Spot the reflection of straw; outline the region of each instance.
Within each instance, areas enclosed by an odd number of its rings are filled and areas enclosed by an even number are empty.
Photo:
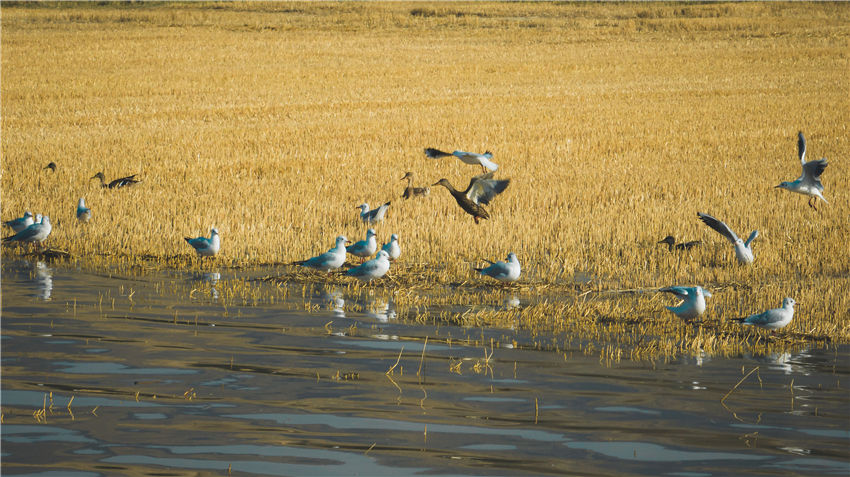
[[[399,354],[399,355],[395,364],[390,368],[388,370],[385,374],[388,375],[392,374],[394,370],[398,365],[403,352],[403,345],[402,347]]]
[[[424,341],[422,353],[420,361],[419,367],[416,374],[418,378],[420,375],[424,361],[425,351],[427,345],[428,337],[426,336]],[[421,384],[421,379],[420,382]]]
[[[759,366],[757,366],[754,368],[743,377],[739,381],[729,392],[728,391],[721,400],[721,403],[725,403],[724,402],[730,394],[738,388],[738,386],[752,374],[759,369]]]

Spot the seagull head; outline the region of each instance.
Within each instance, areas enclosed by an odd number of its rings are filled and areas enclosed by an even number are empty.
[[[399,240],[399,236],[395,233],[391,235],[391,237],[390,241],[397,241]]]
[[[33,217],[33,214],[29,211],[25,211],[24,215],[24,219]]]
[[[510,252],[506,258],[506,261],[511,262],[517,262],[518,260],[516,255],[514,252]]]
[[[361,211],[361,213],[364,213],[368,211],[369,210],[369,206],[368,203],[364,203],[355,208],[359,208]]]
[[[211,228],[211,236],[219,235],[219,230],[218,232],[217,228]]]
[[[389,253],[384,250],[380,250],[375,258],[385,260],[389,260]]]
[[[712,296],[712,294],[707,290],[706,290],[699,286],[697,286],[696,289],[697,289],[697,293],[702,295],[707,298],[711,298]]]
[[[790,189],[791,185],[790,182],[784,181],[774,187],[775,188],[777,188]]]
[[[367,239],[373,236],[376,236],[376,233],[374,229],[371,228],[367,230]]]
[[[342,244],[346,244],[351,242],[343,235],[341,235],[336,238],[336,242],[337,246],[340,246]]]
[[[793,298],[787,297],[783,300],[783,308],[788,309],[792,309],[796,305],[796,301]]]

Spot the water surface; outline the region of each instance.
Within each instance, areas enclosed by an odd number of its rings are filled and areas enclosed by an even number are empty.
[[[278,300],[247,300],[227,290],[277,286],[245,279],[250,271],[115,273],[80,270],[66,265],[10,259],[2,263],[2,475],[81,476],[157,474],[268,475],[664,475],[676,476],[825,474],[850,474],[850,347],[816,349],[771,356],[742,356],[731,359],[697,355],[664,362],[622,362],[605,365],[576,349],[550,351],[521,345],[534,341],[521,330],[464,328],[445,323],[420,324],[399,312],[385,293],[293,284],[277,287]],[[748,371],[758,367],[723,403],[722,399]],[[519,295],[504,306],[523,306],[527,298]]]

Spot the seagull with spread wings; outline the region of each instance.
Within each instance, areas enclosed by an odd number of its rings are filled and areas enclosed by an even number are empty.
[[[820,177],[824,171],[828,164],[826,158],[819,159],[806,162],[805,158],[806,154],[806,141],[802,132],[798,132],[798,154],[802,167],[802,175],[797,179],[790,182],[784,181],[775,187],[806,195],[810,197],[808,202],[809,206],[817,210],[816,205],[817,199],[823,200],[826,203],[828,203],[822,195],[824,188],[821,182]]]
[[[697,212],[698,217],[707,225],[728,239],[733,244],[737,260],[742,264],[751,264],[754,260],[754,256],[751,245],[752,241],[759,235],[758,229],[753,231],[745,242],[741,239],[723,222],[709,215]]]

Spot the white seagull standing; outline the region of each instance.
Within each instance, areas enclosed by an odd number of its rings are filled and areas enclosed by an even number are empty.
[[[187,237],[183,239],[192,246],[200,257],[209,256],[213,256],[220,250],[220,242],[219,233],[216,228],[212,228],[210,234],[210,238],[203,237],[191,238]]]
[[[436,159],[444,157],[454,156],[466,164],[475,165],[480,165],[485,171],[495,171],[498,169],[498,165],[491,161],[493,156],[491,152],[487,151],[483,154],[462,151],[456,150],[452,153],[448,153],[434,148],[425,148],[425,153],[427,157]]]
[[[347,252],[352,254],[361,258],[361,261],[367,257],[370,257],[377,249],[376,231],[371,228],[367,230],[366,239],[357,242],[346,247]]]
[[[488,260],[484,260],[491,264],[489,267],[483,268],[474,268],[483,275],[489,276],[503,282],[512,282],[517,280],[521,273],[521,266],[514,252],[510,252],[506,259],[507,263],[503,261],[492,262]]]
[[[672,286],[659,289],[660,292],[670,292],[683,301],[676,307],[666,306],[667,309],[683,320],[691,320],[702,315],[706,308],[705,297],[712,297],[711,293],[699,286],[692,287]]]
[[[382,245],[381,249],[387,252],[389,260],[393,261],[399,258],[401,251],[399,244],[399,236],[395,233],[391,235],[390,241]]]
[[[294,262],[294,264],[313,269],[328,272],[339,268],[344,264],[346,257],[346,243],[350,242],[345,236],[341,235],[336,238],[336,246],[324,253],[303,261]]]
[[[796,303],[793,298],[787,297],[783,300],[782,307],[768,310],[761,313],[751,315],[746,318],[739,318],[731,320],[739,322],[745,325],[751,325],[774,331],[783,328],[792,322],[794,311],[794,307]]]
[[[384,204],[370,211],[368,203],[364,203],[357,207],[361,210],[360,215],[361,220],[365,223],[371,224],[379,222],[383,220],[389,206],[391,202],[389,201]]]
[[[818,198],[828,203],[822,195],[824,188],[820,180],[821,175],[827,166],[827,158],[805,162],[806,148],[806,141],[802,132],[798,132],[798,154],[802,167],[802,173],[799,178],[791,182],[784,181],[775,187],[806,195],[810,197],[808,202],[809,206],[817,210],[815,205]]]
[[[743,264],[751,264],[754,260],[754,256],[751,245],[752,241],[759,235],[758,229],[753,231],[745,242],[736,235],[724,222],[720,221],[709,215],[697,212],[699,218],[707,225],[728,239],[733,244],[737,260]]]
[[[16,233],[20,232],[28,227],[34,223],[33,215],[30,211],[26,211],[22,217],[11,220],[4,222],[4,224],[10,227]]]
[[[52,226],[48,216],[44,216],[40,221],[31,225],[14,235],[6,237],[1,240],[4,242],[37,242],[41,243],[48,237],[52,230]]]
[[[84,198],[80,198],[78,204],[76,211],[76,215],[77,219],[83,222],[87,222],[91,219],[92,215],[91,209],[86,207]]]
[[[387,252],[383,250],[381,250],[374,259],[367,261],[360,265],[350,269],[345,272],[345,275],[354,277],[364,282],[368,282],[374,279],[383,277],[388,271],[390,267],[390,264]]]

